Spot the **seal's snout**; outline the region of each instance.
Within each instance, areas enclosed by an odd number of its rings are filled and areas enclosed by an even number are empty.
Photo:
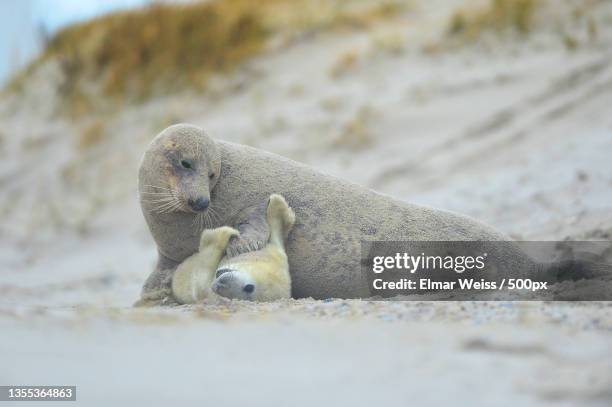
[[[216,284],[221,287],[225,287],[230,285],[234,277],[232,273],[222,273],[215,281]]]
[[[222,275],[228,272],[231,272],[232,270],[227,268],[223,268],[216,271],[216,273],[215,277],[218,278]]]
[[[234,277],[233,278],[233,273],[229,272],[232,270],[225,269],[221,269],[217,274],[217,278],[213,282],[211,288],[214,292],[220,295],[224,296],[228,298],[232,298],[230,294]]]
[[[194,199],[192,198],[188,199],[187,202],[190,208],[197,212],[201,212],[207,209],[209,205],[210,202],[208,198],[200,196]]]
[[[211,286],[213,292],[221,296],[231,299],[252,300],[255,295],[256,287],[256,283],[243,272],[226,268],[222,268],[216,271],[216,277]]]

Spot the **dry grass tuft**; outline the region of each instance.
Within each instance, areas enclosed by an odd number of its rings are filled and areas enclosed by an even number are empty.
[[[76,133],[76,143],[77,147],[81,150],[85,150],[90,148],[98,144],[104,140],[106,136],[105,127],[104,121],[100,120],[95,120],[85,127],[80,133]]]
[[[49,61],[58,62],[64,79],[58,86],[59,97],[71,103],[71,113],[78,115],[100,109],[98,95],[124,100],[142,100],[161,93],[166,94],[185,89],[202,90],[212,75],[230,72],[246,60],[261,53],[266,47],[271,34],[291,40],[295,34],[339,28],[359,28],[366,27],[396,14],[401,8],[401,0],[384,0],[377,2],[361,0],[259,0],[211,0],[202,2],[175,4],[156,3],[141,9],[111,13],[61,30],[51,39],[42,55],[8,86],[14,90],[20,90],[31,73],[39,66]]]
[[[393,55],[399,55],[404,52],[406,44],[406,40],[403,33],[399,31],[392,31],[384,30],[386,31],[375,32],[372,37],[371,44],[372,48],[377,52]]]
[[[329,70],[329,74],[331,78],[337,79],[343,76],[350,71],[356,68],[359,59],[359,55],[358,51],[354,50],[350,50],[339,55],[338,57]]]
[[[575,36],[572,35],[566,32],[561,33],[563,43],[565,47],[568,51],[573,51],[577,49],[579,45],[579,43]]]
[[[344,148],[355,151],[361,150],[373,144],[374,140],[374,136],[371,131],[371,123],[375,116],[375,112],[370,106],[362,106],[348,122],[343,127],[341,134],[334,140],[333,144],[335,147]]]
[[[382,0],[378,1],[354,0],[276,0],[266,15],[268,24],[274,31],[301,36],[305,33],[333,30],[352,29],[362,29],[371,27],[379,22],[395,16],[403,9],[408,1],[396,0]]]
[[[57,33],[52,39],[41,57],[40,62],[51,59],[59,60],[66,80],[59,91],[66,96],[75,96],[83,80],[101,80],[102,89],[106,95],[122,96],[131,91],[138,97],[148,97],[158,84],[168,91],[186,85],[202,85],[211,72],[230,70],[243,60],[257,53],[262,48],[265,32],[255,7],[247,0],[235,0],[230,2],[220,1],[179,5],[156,4],[141,10],[113,13],[82,24],[71,26]]]
[[[485,31],[495,31],[500,32],[512,30],[522,34],[528,33],[531,29],[536,8],[540,0],[490,0],[489,4],[485,7],[479,10],[473,10],[469,12],[462,10],[456,12],[451,19],[448,30],[449,35],[459,35],[469,38],[476,38]]]

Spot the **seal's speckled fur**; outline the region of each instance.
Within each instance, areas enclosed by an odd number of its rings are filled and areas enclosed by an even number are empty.
[[[193,125],[181,124],[169,127],[155,138],[143,158],[139,175],[139,190],[146,193],[149,184],[164,188],[177,188],[179,193],[190,193],[192,187],[210,198],[210,210],[216,214],[205,227],[233,226],[241,232],[241,239],[229,245],[228,254],[262,247],[268,236],[265,220],[265,202],[272,193],[281,193],[295,212],[297,220],[287,245],[294,297],[328,298],[332,297],[353,298],[370,296],[368,282],[360,267],[360,240],[509,240],[503,235],[481,223],[461,215],[402,202],[371,190],[321,173],[312,168],[283,157],[249,147],[212,139],[201,129]],[[197,250],[201,231],[194,213],[182,210],[166,213],[153,212],[141,195],[143,213],[158,247],[159,259],[157,267],[145,284],[141,301],[156,303],[169,294],[171,275],[177,265]],[[171,161],[182,157],[195,158],[199,171],[189,177],[178,174]],[[509,243],[505,257],[512,257],[512,264],[518,269],[532,270],[533,262]]]

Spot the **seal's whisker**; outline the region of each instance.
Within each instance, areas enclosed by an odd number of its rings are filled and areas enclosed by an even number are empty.
[[[145,184],[142,186],[160,190],[150,192],[144,191],[140,193],[142,201],[153,204],[158,204],[151,211],[161,214],[168,213],[181,209],[182,204],[181,200],[178,198],[179,194],[179,191],[169,188],[156,185]]]
[[[162,213],[170,213],[175,211],[174,208],[170,207],[168,208],[163,210]]]
[[[154,211],[159,213],[172,203],[170,202],[166,202],[162,203],[155,203],[155,206],[151,209]]]
[[[158,210],[167,209],[165,208],[173,206],[173,202],[169,201],[167,202],[155,202],[152,204],[157,205],[155,209]]]
[[[220,223],[220,217],[216,211],[211,207],[208,208],[211,218],[211,224],[214,219],[214,222],[219,223]]]
[[[155,209],[159,212],[157,213],[167,213],[177,208],[178,202],[179,201],[173,200],[162,204]]]
[[[143,198],[143,202],[157,203],[166,202],[171,202],[176,200],[172,197],[154,197],[156,198],[144,199]]]
[[[174,211],[181,208],[181,204],[178,200],[176,201],[175,201],[173,205],[168,209],[169,212]]]
[[[208,214],[209,213],[212,215],[210,216],[214,216],[214,210],[213,208],[209,206],[208,210]]]
[[[162,203],[171,202],[175,200],[171,198],[160,198],[158,199],[151,199],[143,200],[143,202],[152,203]]]
[[[153,203],[166,202],[174,201],[176,200],[172,197],[155,197],[157,198],[149,199],[143,199],[144,202],[149,202]]]
[[[191,223],[191,225],[195,227],[199,230],[199,214],[196,214],[196,215]]]
[[[161,204],[156,204],[159,206],[154,207],[153,210],[159,212],[165,210],[169,205],[169,203],[163,203]]]
[[[198,213],[198,230],[203,230],[204,226],[203,215],[201,212],[199,215]]]
[[[167,207],[163,206],[161,207],[159,207],[154,210],[158,213],[161,214],[167,213]]]
[[[146,184],[142,186],[160,189],[170,191],[174,191],[173,189],[159,186],[152,185]]]
[[[140,192],[141,195],[160,195],[164,196],[164,195],[168,196],[172,196],[173,195],[172,192]]]
[[[207,228],[212,228],[212,222],[210,212],[206,212],[206,222]]]
[[[142,196],[141,201],[148,202],[155,202],[176,200],[174,197],[170,196],[153,196],[151,197],[143,197]]]

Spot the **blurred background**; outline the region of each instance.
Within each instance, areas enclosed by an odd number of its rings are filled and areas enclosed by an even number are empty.
[[[403,200],[468,214],[516,238],[528,240],[609,239],[612,232],[612,63],[612,0],[258,0],[164,1],[128,0],[0,1],[0,277],[0,324],[22,326],[5,339],[6,350],[25,335],[34,347],[59,310],[89,310],[78,321],[103,315],[104,325],[93,330],[103,336],[115,331],[126,317],[156,259],[155,248],[142,217],[136,197],[136,174],[141,156],[150,140],[168,125],[186,121],[203,127],[214,137],[266,149]],[[598,306],[517,309],[512,305],[469,306],[431,304],[426,308],[373,308],[358,302],[322,304],[304,300],[247,310],[252,314],[280,309],[293,313],[291,320],[327,314],[343,319],[345,306],[351,315],[368,315],[378,321],[408,317],[421,324],[411,329],[452,337],[475,328],[476,342],[467,341],[467,350],[507,352],[483,340],[474,325],[505,321],[499,332],[511,341],[509,352],[557,352],[546,348],[553,337],[571,344],[573,337],[563,329],[584,332],[593,353],[575,356],[593,376],[577,385],[573,370],[552,358],[544,365],[566,373],[566,380],[534,398],[592,401],[610,400],[610,308]],[[501,358],[455,360],[485,378]],[[512,359],[506,378],[529,377],[537,367]],[[432,358],[429,333],[412,345]],[[451,343],[440,343],[439,369],[454,351]],[[377,334],[360,325],[342,328],[368,337]],[[519,345],[529,329],[543,343]],[[81,341],[57,332],[57,342],[81,346]],[[27,363],[7,377],[28,377]],[[489,389],[518,397],[513,386]],[[316,331],[341,342],[343,332]],[[315,352],[335,352],[317,335],[322,342]],[[225,316],[244,309],[231,307],[218,312]],[[123,338],[138,344],[138,330]],[[46,321],[32,328],[26,321]],[[155,326],[164,320],[146,320]]]

